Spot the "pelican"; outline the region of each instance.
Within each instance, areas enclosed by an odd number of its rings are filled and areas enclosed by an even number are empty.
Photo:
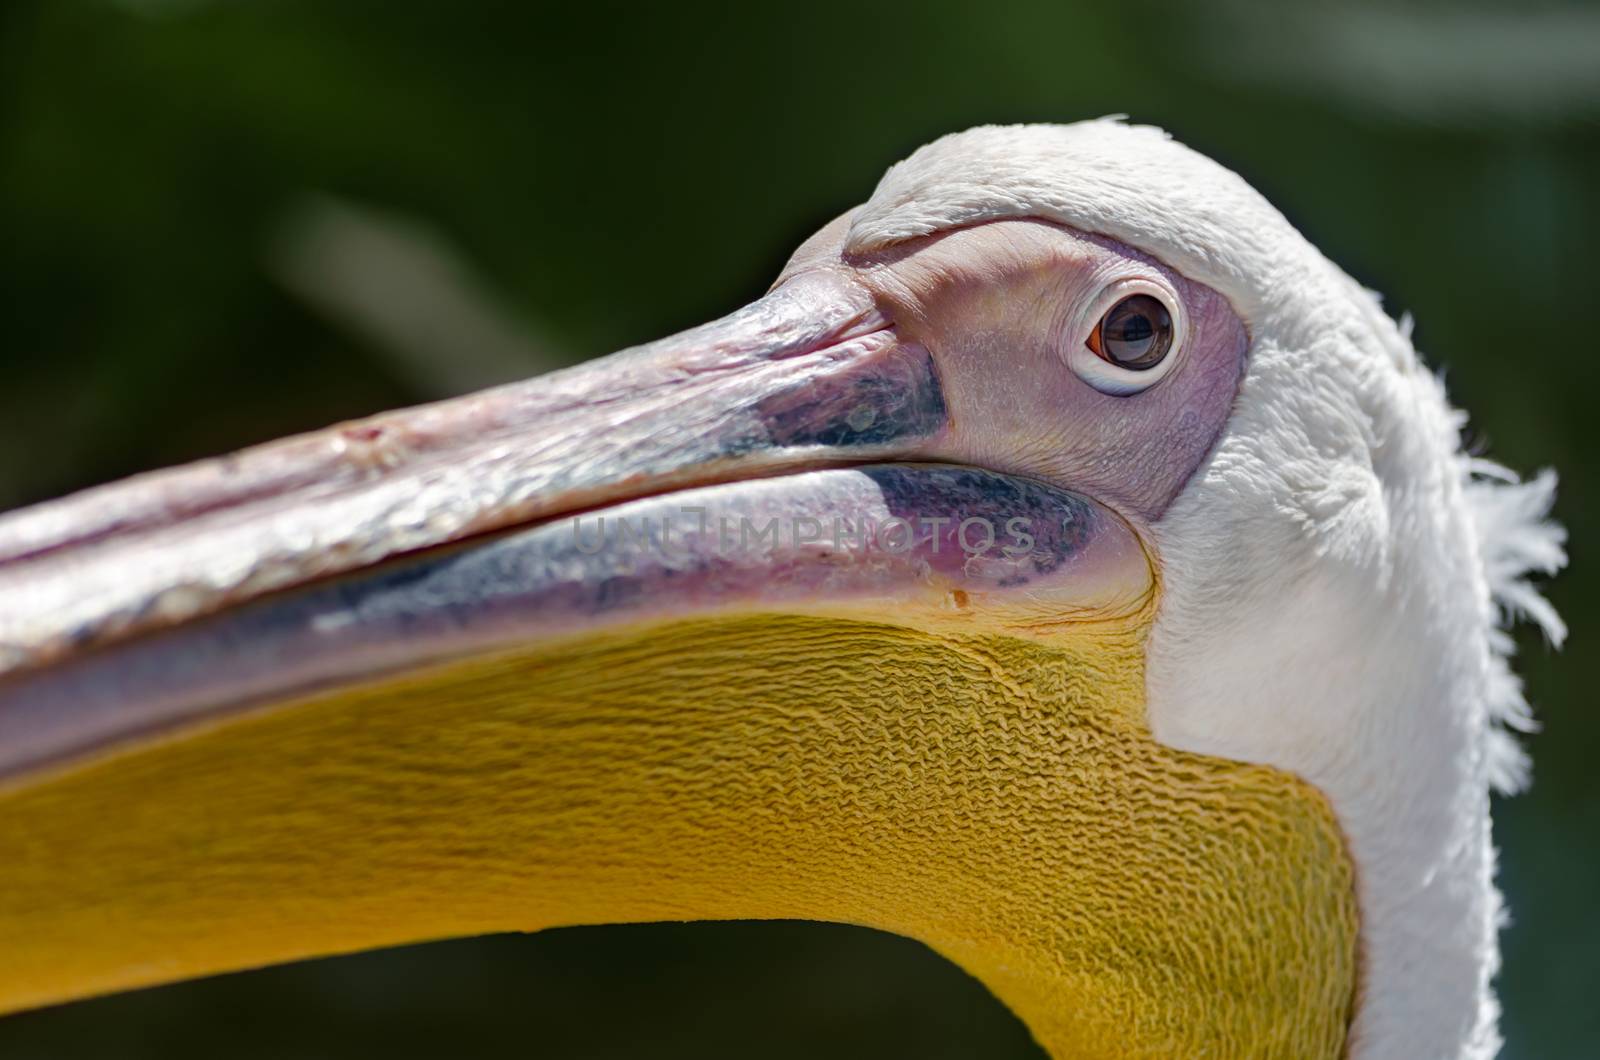
[[[1505,626],[1527,615],[1559,642],[1562,625],[1529,580],[1565,562],[1548,473],[1528,482],[1461,449],[1461,419],[1397,322],[1239,177],[1155,129],[1108,119],[1061,126],[980,127],[935,141],[889,169],[869,199],[803,243],[765,297],[719,321],[566,371],[100,487],[0,518],[0,1010],[10,1011],[235,969],[425,939],[602,922],[788,917],[862,924],[919,939],[988,984],[1054,1057],[1490,1058],[1498,1049],[1491,790],[1519,787],[1527,765],[1510,732],[1530,725]]]

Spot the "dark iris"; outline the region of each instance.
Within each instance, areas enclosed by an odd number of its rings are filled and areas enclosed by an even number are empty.
[[[1165,359],[1172,345],[1172,327],[1170,313],[1159,300],[1149,295],[1137,294],[1122,300],[1105,314],[1091,339],[1091,348],[1101,357],[1121,367],[1135,371],[1144,371],[1156,367]]]

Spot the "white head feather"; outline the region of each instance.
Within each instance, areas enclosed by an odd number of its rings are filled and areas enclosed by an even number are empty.
[[[1326,794],[1347,836],[1359,878],[1364,982],[1350,1053],[1355,1058],[1482,1060],[1499,1050],[1498,1009],[1491,990],[1501,913],[1489,829],[1489,788],[1514,789],[1525,783],[1526,761],[1503,727],[1529,728],[1529,711],[1507,661],[1512,644],[1503,626],[1518,614],[1529,616],[1558,644],[1565,629],[1526,577],[1564,565],[1563,531],[1545,520],[1555,485],[1549,472],[1527,484],[1460,449],[1462,419],[1413,351],[1408,326],[1384,315],[1377,298],[1328,261],[1240,177],[1153,129],[1104,120],[1065,126],[982,127],[940,139],[890,169],[851,225],[847,247],[855,252],[962,225],[1007,217],[1043,217],[1127,243],[1228,296],[1252,338],[1238,401],[1216,448],[1153,530],[1166,590],[1147,653],[1150,720],[1156,737],[1173,747],[1290,770]]]

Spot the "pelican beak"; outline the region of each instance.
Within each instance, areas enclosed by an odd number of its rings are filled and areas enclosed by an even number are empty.
[[[1290,777],[1170,752],[1151,741],[1143,716],[1143,640],[1156,600],[1154,565],[1135,527],[1089,496],[954,460],[952,414],[937,356],[908,338],[844,272],[813,270],[722,321],[569,371],[450,402],[386,415],[71,497],[0,521],[0,1011],[307,956],[447,936],[605,921],[787,916],[863,923],[923,939],[988,981],[1053,1048],[1094,1054],[1178,1026],[1217,1024],[1230,1042],[1260,1025],[1296,1056],[1341,1044],[1350,975],[1284,983],[1273,970],[1303,956],[1305,931],[1286,932],[1293,953],[1262,957],[1254,929],[1289,915],[1323,918],[1333,963],[1353,961],[1348,869],[1326,806]],[[1264,847],[1224,804],[1279,806],[1269,819],[1290,839]],[[1278,904],[1284,865],[1328,865],[1324,876],[1297,875],[1295,909]],[[1203,987],[1174,991],[1171,970],[1199,963]],[[1183,850],[1158,872],[1146,852]]]
[[[1138,609],[1151,595],[1151,568],[1133,530],[1100,504],[1041,483],[937,462],[950,424],[937,366],[925,347],[901,340],[865,290],[832,272],[805,273],[744,310],[707,326],[562,373],[446,403],[394,413],[81,495],[0,520],[0,586],[15,606],[0,621],[0,657],[12,672],[0,686],[0,778],[25,773],[266,701],[380,680],[425,666],[633,625],[762,612],[847,616],[920,628],[987,625],[1039,632],[1061,617]]]

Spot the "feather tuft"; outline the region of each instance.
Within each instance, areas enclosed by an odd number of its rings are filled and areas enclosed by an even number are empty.
[[[1553,575],[1567,564],[1565,528],[1548,518],[1554,499],[1557,476],[1547,469],[1526,483],[1504,466],[1479,458],[1466,459],[1464,492],[1476,527],[1480,554],[1498,621],[1489,638],[1490,670],[1485,694],[1491,725],[1486,760],[1490,783],[1502,795],[1525,791],[1530,779],[1529,759],[1512,732],[1531,732],[1538,729],[1521,681],[1510,668],[1516,645],[1508,629],[1523,618],[1537,626],[1551,645],[1560,648],[1568,631],[1563,620],[1530,580],[1533,575]]]

